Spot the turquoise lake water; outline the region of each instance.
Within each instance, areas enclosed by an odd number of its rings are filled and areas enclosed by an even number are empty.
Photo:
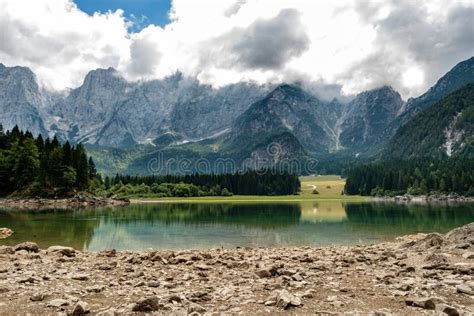
[[[124,207],[77,210],[46,210],[30,211],[6,209],[0,209],[0,227],[8,227],[15,231],[11,237],[0,241],[0,245],[13,245],[23,241],[34,241],[44,248],[53,245],[71,246],[80,250],[100,250],[114,248],[118,250],[169,249],[190,249],[247,246],[309,246],[365,244],[389,240],[401,235],[422,232],[445,232],[451,229],[474,221],[474,204],[417,204],[403,205],[392,203],[353,203],[337,201],[315,202],[229,203],[174,203],[134,204]]]

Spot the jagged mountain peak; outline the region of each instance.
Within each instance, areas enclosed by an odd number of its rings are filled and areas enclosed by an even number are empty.
[[[407,113],[412,111],[416,113],[423,109],[428,107],[441,99],[448,94],[456,90],[462,86],[474,80],[474,56],[457,64],[448,72],[439,79],[434,86],[429,89],[424,94],[419,97],[410,99],[406,107]],[[409,116],[413,117],[414,113]]]
[[[92,85],[110,86],[110,85],[119,83],[126,84],[126,80],[123,77],[116,69],[110,67],[106,69],[100,68],[91,71],[85,76],[82,87]]]
[[[35,74],[29,68],[20,66],[8,67],[1,65],[0,68],[0,121],[7,130],[17,125],[21,128],[30,130],[33,134],[46,133],[40,111],[43,101],[43,97],[40,93]]]
[[[5,79],[9,77],[16,82],[20,82],[28,84],[36,89],[38,89],[37,79],[36,76],[31,69],[27,67],[19,66],[8,67],[0,63],[0,78]]]
[[[297,107],[303,104],[307,105],[309,103],[315,106],[319,105],[321,102],[318,98],[306,92],[303,88],[298,85],[292,84],[280,84],[264,98],[264,102],[260,103],[261,106],[272,107]]]
[[[350,102],[346,108],[346,113],[343,115],[344,119],[341,125],[339,136],[340,145],[344,148],[349,149],[357,154],[361,152],[370,155],[374,154],[369,150],[373,147],[378,151],[378,135],[384,132],[384,129],[395,120],[404,103],[399,93],[389,86],[383,86],[378,88],[360,93]]]
[[[300,86],[301,85],[284,83],[279,85],[269,94],[271,95],[277,93],[282,93],[289,96],[296,97],[308,96],[309,94]]]
[[[400,94],[396,91],[390,86],[386,85],[382,85],[384,86],[379,87],[369,90],[364,91],[356,95],[355,99],[362,98],[375,98],[383,96],[390,96],[399,97],[401,100]]]
[[[429,89],[421,96],[414,98],[410,98],[399,112],[398,117],[386,128],[385,132],[380,135],[380,142],[383,146],[393,137],[398,129],[402,127],[421,111],[430,107],[435,104],[443,98],[467,84],[474,81],[474,57],[469,58],[469,59],[462,61],[457,64],[448,72],[439,79],[436,84]]]

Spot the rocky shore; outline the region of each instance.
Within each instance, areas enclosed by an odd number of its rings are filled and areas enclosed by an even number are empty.
[[[391,197],[387,196],[378,196],[373,198],[374,201],[380,201],[401,202],[474,202],[474,197],[467,197],[455,194],[445,195],[422,195],[416,196],[408,194],[400,195]]]
[[[74,196],[76,197],[57,199],[31,198],[14,198],[0,199],[0,207],[4,207],[20,209],[30,209],[53,208],[75,208],[86,207],[109,206],[121,206],[130,204],[129,199],[123,198],[88,197],[78,196]]]
[[[28,314],[45,315],[58,313],[74,315],[92,314],[110,315],[153,312],[159,314],[242,314],[247,315],[280,313],[334,315],[340,313],[348,315],[474,315],[474,222],[445,234],[421,234],[402,237],[393,242],[362,246],[341,246],[314,248],[306,247],[278,248],[249,248],[173,251],[159,251],[119,252],[112,250],[97,252],[80,252],[68,247],[54,246],[42,251],[35,243],[23,243],[14,247],[0,246],[0,315]]]

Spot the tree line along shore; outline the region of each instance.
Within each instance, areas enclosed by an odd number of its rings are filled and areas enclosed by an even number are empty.
[[[70,198],[77,196],[91,198],[89,205],[96,204],[92,198],[103,197],[108,199],[118,197],[125,198],[129,197],[162,198],[209,197],[217,196],[228,197],[235,195],[256,196],[280,196],[301,195],[301,182],[297,175],[275,169],[253,170],[232,174],[150,175],[152,176],[127,175],[103,176],[98,172],[94,162],[81,144],[60,143],[56,137],[44,139],[41,135],[35,137],[29,132],[24,132],[15,127],[10,131],[5,132],[0,124],[0,193],[1,198],[27,198],[36,197],[53,199]],[[474,161],[466,158],[452,158],[450,159],[413,159],[409,161],[382,161],[361,165],[355,165],[347,172],[345,185],[337,195],[356,195],[392,198],[403,196],[402,200],[411,200],[411,196],[428,196],[427,200],[470,200],[474,193]],[[320,192],[315,187],[312,198],[318,199]],[[470,197],[465,199],[458,197]]]

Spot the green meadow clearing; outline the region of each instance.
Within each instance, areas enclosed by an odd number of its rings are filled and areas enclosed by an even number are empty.
[[[357,196],[348,196],[342,194],[345,184],[345,180],[339,176],[333,175],[327,175],[323,176],[305,176],[300,178],[301,184],[301,192],[294,195],[270,196],[253,196],[249,195],[219,196],[193,197],[186,197],[180,198],[176,197],[162,198],[156,198],[151,195],[148,197],[136,197],[130,196],[132,203],[155,202],[203,202],[207,203],[218,202],[257,202],[261,201],[270,202],[272,201],[281,202],[321,200],[341,200],[360,201],[371,200],[367,197]],[[316,190],[318,194],[313,193]]]

